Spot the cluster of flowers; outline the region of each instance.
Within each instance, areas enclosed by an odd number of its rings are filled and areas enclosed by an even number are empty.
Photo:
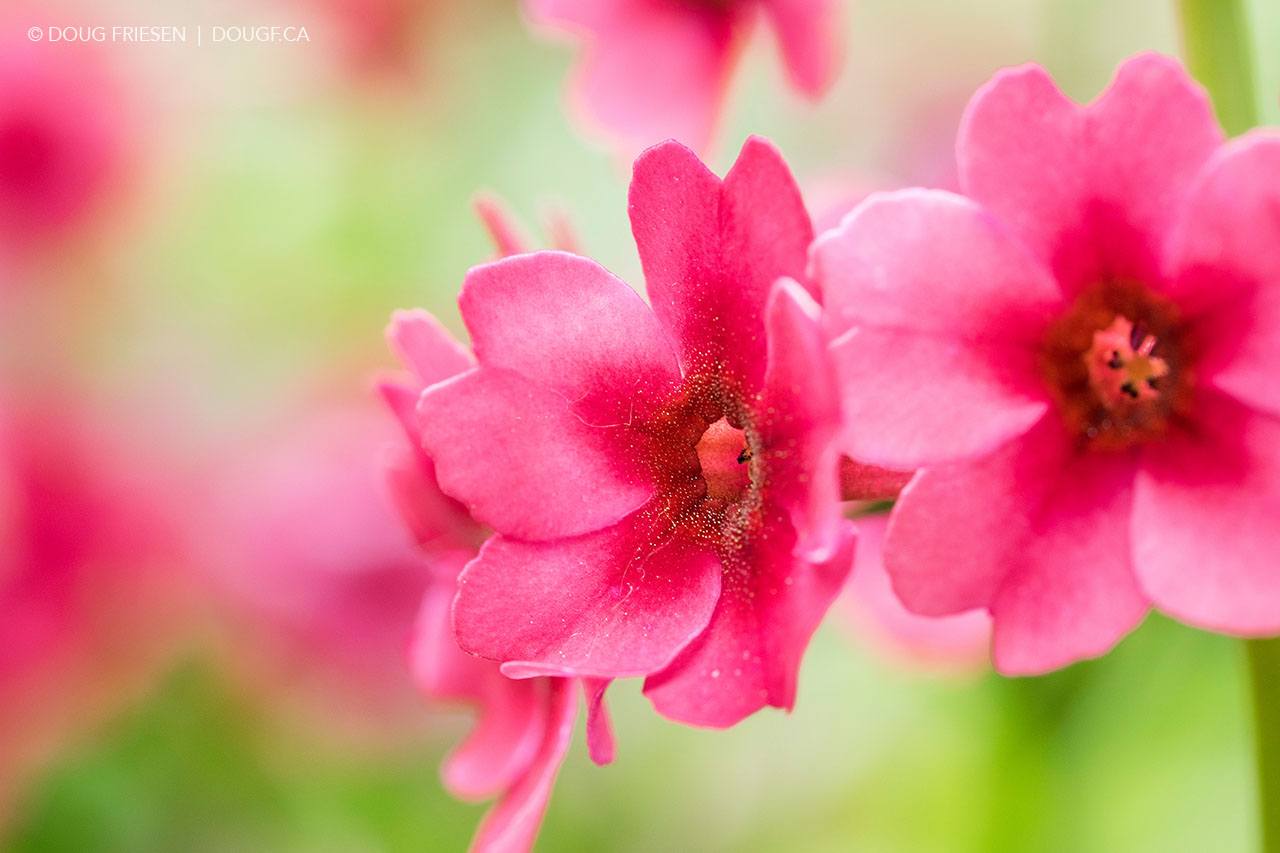
[[[477,849],[518,849],[531,844],[576,713],[575,680],[587,694],[589,752],[600,763],[614,755],[602,698],[612,678],[644,677],[644,694],[664,717],[695,726],[728,727],[766,706],[790,709],[805,648],[852,569],[857,533],[847,501],[896,497],[883,548],[895,595],[912,612],[935,618],[978,609],[990,612],[994,666],[1004,674],[1038,674],[1108,651],[1154,606],[1194,626],[1241,635],[1280,633],[1280,385],[1270,371],[1280,364],[1280,135],[1260,131],[1226,143],[1205,95],[1175,60],[1144,54],[1125,63],[1104,95],[1085,107],[1069,101],[1036,65],[1000,72],[969,104],[956,145],[962,194],[917,189],[871,195],[833,229],[816,237],[796,183],[775,147],[753,137],[722,180],[676,141],[652,146],[635,161],[628,206],[649,302],[593,261],[565,251],[523,252],[472,269],[459,296],[470,351],[422,310],[395,314],[388,338],[412,379],[382,386],[409,439],[388,468],[402,514],[436,571],[419,618],[413,665],[429,695],[478,703],[482,723],[446,766],[446,783],[460,796],[503,795],[477,835]]]
[[[251,507],[269,561],[298,571],[273,584],[254,576],[255,594],[329,639],[360,668],[399,640],[384,604],[411,608],[425,582],[411,654],[417,685],[432,699],[477,705],[481,722],[443,769],[447,788],[465,799],[501,798],[475,838],[479,850],[531,846],[585,692],[589,754],[603,764],[615,754],[603,697],[612,678],[645,677],[645,694],[662,715],[693,726],[728,727],[765,706],[791,708],[807,642],[843,588],[856,587],[892,631],[926,646],[936,624],[991,641],[995,668],[1008,675],[1043,673],[1107,651],[1154,606],[1194,626],[1243,636],[1280,633],[1280,384],[1269,370],[1280,363],[1280,135],[1261,131],[1227,143],[1204,95],[1174,61],[1146,54],[1126,63],[1101,99],[1077,106],[1036,66],[1001,73],[971,101],[958,138],[959,194],[920,190],[874,195],[820,236],[783,158],[767,141],[751,139],[723,181],[674,141],[649,148],[635,162],[629,209],[649,301],[558,238],[559,251],[531,252],[494,207],[481,208],[505,259],[473,269],[461,293],[470,351],[422,311],[397,313],[388,332],[410,376],[381,386],[406,435],[387,460],[386,479],[418,550],[411,554],[369,514],[308,505],[336,482],[345,497],[363,485],[328,442],[289,437],[334,462],[333,480],[308,456]],[[0,611],[0,752],[32,765],[59,730],[84,725],[49,713],[75,684],[94,694],[115,642],[146,646],[114,621],[142,624],[163,586],[151,564],[172,562],[171,499],[138,478],[110,423],[71,397],[21,404],[8,376],[0,432]],[[814,97],[833,80],[835,0],[525,0],[531,23],[567,30],[587,42],[573,97],[583,116],[630,148],[671,134],[701,150],[710,139],[733,61],[758,18],[774,28],[793,84]],[[111,88],[88,88],[85,66],[18,42],[0,56],[0,268],[8,278],[30,270],[23,253],[72,231],[107,200],[129,166]],[[364,26],[352,43],[380,55],[394,48],[406,0],[329,0],[338,16]],[[326,552],[334,590],[316,583],[316,550],[293,554],[264,505],[331,534],[287,543]],[[377,563],[378,574],[355,578],[342,548]],[[861,515],[862,501],[898,499],[890,517]],[[18,768],[13,760],[0,773],[0,820]],[[23,349],[19,321],[5,331]]]
[[[115,68],[94,45],[39,45],[26,38],[31,12],[7,6],[0,14],[0,833],[15,816],[31,778],[64,748],[139,695],[170,654],[165,647],[185,591],[172,573],[178,554],[177,510],[181,493],[167,469],[169,447],[159,440],[142,449],[128,420],[136,400],[111,402],[76,377],[71,365],[72,306],[84,293],[44,288],[56,269],[71,266],[92,224],[125,195],[134,167],[134,144]]]

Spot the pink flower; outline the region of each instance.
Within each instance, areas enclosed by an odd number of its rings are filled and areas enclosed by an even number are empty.
[[[848,422],[842,445],[853,457],[892,467],[926,466],[903,492],[890,526],[885,558],[897,593],[911,611],[936,616],[984,606],[993,614],[995,664],[1006,673],[1038,673],[1105,652],[1140,621],[1151,604],[1187,622],[1213,630],[1250,635],[1280,632],[1280,385],[1274,378],[1280,350],[1280,137],[1261,131],[1225,145],[1207,99],[1173,60],[1146,54],[1124,64],[1106,93],[1084,108],[1065,99],[1042,68],[1029,66],[1002,72],[971,101],[957,146],[964,196],[921,190],[877,196],[814,245],[813,267],[824,288]]]
[[[885,656],[906,666],[939,673],[960,675],[980,671],[987,667],[991,633],[991,621],[988,612],[979,609],[944,617],[925,617],[907,611],[893,592],[883,561],[883,543],[888,521],[886,513],[857,517],[858,544],[854,565],[842,599],[843,609],[858,634]]]
[[[459,643],[473,654],[501,662],[507,676],[648,677],[644,690],[659,711],[682,722],[728,727],[765,705],[791,708],[803,648],[849,572],[852,530],[839,516],[836,435],[839,411],[812,296],[792,278],[802,276],[812,230],[794,181],[777,152],[767,142],[752,138],[723,182],[677,142],[655,146],[637,160],[630,196],[631,219],[653,307],[596,263],[564,252],[538,252],[477,267],[467,276],[460,302],[479,366],[426,390],[417,409],[422,444],[434,462],[440,486],[496,532],[462,574],[454,615]]]
[[[70,743],[87,735],[96,725],[140,694],[167,658],[183,597],[173,570],[176,551],[172,498],[147,474],[158,458],[153,444],[144,465],[117,422],[70,396],[5,395],[0,417],[0,757],[0,828],[5,824],[28,776]]]
[[[405,77],[414,71],[419,55],[424,54],[430,20],[436,12],[434,0],[304,0],[300,7],[308,12],[321,14],[321,29],[327,25],[327,35],[335,42],[332,46],[351,74],[368,82]]]
[[[48,15],[42,12],[17,17],[11,12],[0,17],[5,26],[0,42],[0,242],[5,253],[19,255],[76,231],[109,200],[127,172],[127,121],[121,95],[111,80],[105,59],[95,47],[76,44],[31,43],[25,35],[34,21],[45,23]]]
[[[835,0],[525,0],[525,10],[532,23],[572,33],[586,42],[584,58],[572,91],[580,111],[633,151],[670,136],[701,150],[708,146],[739,51],[759,15],[763,15],[775,30],[792,85],[806,96],[817,99],[834,79],[839,61],[839,3]]]
[[[451,616],[459,572],[489,532],[470,517],[465,508],[439,490],[433,460],[421,447],[416,402],[424,389],[473,369],[472,356],[424,311],[397,312],[388,330],[389,343],[411,375],[406,380],[382,382],[381,391],[410,439],[396,447],[386,469],[394,498],[431,568],[431,579],[421,604],[411,654],[415,680],[426,696],[437,701],[463,702],[477,707],[481,718],[474,730],[446,761],[442,769],[443,782],[453,795],[468,800],[499,799],[482,823],[471,846],[478,851],[528,850],[532,847],[557,774],[570,744],[577,713],[575,680],[564,678],[509,679],[496,663],[466,654],[456,641]],[[593,759],[602,765],[613,760],[614,744],[603,701],[608,681],[589,679],[582,682],[588,701],[588,744]],[[501,254],[521,251],[522,239],[497,202],[486,199],[476,205]]]

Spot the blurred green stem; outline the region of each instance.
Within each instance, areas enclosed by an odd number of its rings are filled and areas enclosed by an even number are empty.
[[[1280,853],[1280,638],[1246,640],[1255,724],[1255,736],[1261,818],[1262,846],[1263,853]]]
[[[1237,135],[1254,126],[1258,121],[1254,81],[1253,49],[1245,0],[1177,0],[1182,27],[1183,48],[1190,71],[1210,92],[1220,122],[1229,134]]]
[[[1058,804],[1070,796],[1061,789],[1061,755],[1074,712],[1096,679],[1101,662],[1088,661],[1045,676],[1022,678],[993,677],[994,718],[993,722],[989,810],[978,849],[986,853],[1019,853],[1023,851],[1063,849],[1059,844],[1063,830]]]

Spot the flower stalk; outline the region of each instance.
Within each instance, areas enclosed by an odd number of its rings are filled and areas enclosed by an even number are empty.
[[[1251,639],[1245,642],[1255,724],[1255,746],[1258,771],[1259,797],[1261,813],[1261,850],[1265,853],[1280,853],[1280,638]]]
[[[1177,0],[1182,29],[1183,51],[1189,68],[1193,74],[1209,91],[1222,127],[1232,136],[1240,134],[1257,124],[1258,118],[1254,78],[1253,46],[1250,36],[1248,13],[1244,0]]]

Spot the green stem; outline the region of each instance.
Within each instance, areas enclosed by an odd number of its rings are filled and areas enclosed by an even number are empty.
[[[1280,853],[1280,638],[1246,640],[1255,724],[1255,737],[1262,836],[1261,847],[1263,853]]]
[[[1254,80],[1253,49],[1245,0],[1177,0],[1181,21],[1184,52],[1190,71],[1210,92],[1220,123],[1229,134],[1237,135],[1256,125],[1258,117]]]

